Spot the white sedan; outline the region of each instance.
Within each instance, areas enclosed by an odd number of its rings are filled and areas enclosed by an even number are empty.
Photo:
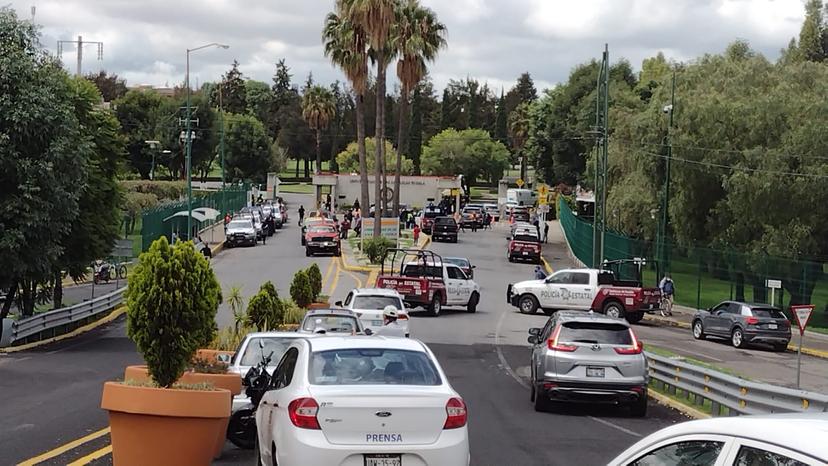
[[[406,336],[410,336],[409,325],[409,315],[406,309],[401,295],[396,290],[380,288],[358,288],[351,291],[344,301],[337,301],[335,305],[353,311],[359,318],[364,328],[370,328],[375,334],[384,324],[384,307],[391,305],[398,311],[398,322],[405,330]]]
[[[458,393],[452,388],[434,355],[422,342],[413,339],[357,336],[298,339],[287,349],[274,374],[273,389],[266,393],[256,413],[258,433],[257,452],[259,463],[270,466],[316,465],[337,466],[468,466],[469,452],[466,405]]]

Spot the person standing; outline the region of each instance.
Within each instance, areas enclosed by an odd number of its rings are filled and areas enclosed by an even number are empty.
[[[672,316],[672,311],[675,289],[675,285],[671,278],[669,273],[667,272],[659,284],[659,288],[662,294],[662,307],[661,312],[662,316]]]
[[[534,278],[537,280],[542,280],[546,278],[547,276],[543,268],[539,265],[538,264],[535,268],[534,273]]]
[[[544,222],[544,229],[543,242],[546,243],[548,242],[549,225],[548,222]]]
[[[303,205],[300,205],[300,207],[298,211],[299,216],[299,220],[298,223],[300,226],[302,225],[305,214],[305,210]]]
[[[389,305],[384,308],[383,313],[383,326],[378,329],[374,334],[375,335],[393,337],[407,337],[405,329],[398,321],[399,311],[393,306]]]
[[[418,245],[420,233],[420,226],[415,223],[413,229],[413,234],[414,244],[415,248]]]

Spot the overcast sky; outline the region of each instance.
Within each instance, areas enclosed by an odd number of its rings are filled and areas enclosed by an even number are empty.
[[[540,89],[564,80],[575,65],[601,55],[604,42],[608,43],[612,62],[623,56],[638,70],[642,59],[661,51],[674,60],[686,61],[708,52],[721,52],[728,43],[738,38],[748,40],[754,48],[773,60],[799,30],[804,14],[803,0],[420,0],[435,11],[448,28],[448,46],[431,66],[431,76],[440,90],[448,80],[470,76],[508,90],[521,72],[529,71]],[[325,83],[344,78],[323,56],[320,33],[325,15],[333,8],[334,0],[11,0],[11,6],[24,18],[30,17],[30,6],[36,5],[36,21],[42,28],[44,46],[55,52],[57,40],[75,40],[79,34],[86,40],[104,42],[103,61],[97,61],[94,46],[84,47],[84,73],[105,69],[127,79],[129,84],[173,85],[184,81],[185,49],[211,42],[228,43],[230,50],[208,49],[191,54],[192,83],[218,80],[236,58],[245,76],[270,82],[277,59],[285,58],[299,84],[311,70],[316,80]],[[63,60],[71,71],[75,71],[75,47],[64,46]]]

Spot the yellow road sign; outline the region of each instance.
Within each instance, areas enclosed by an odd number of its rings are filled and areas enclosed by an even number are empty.
[[[516,180],[516,185],[520,188],[525,184],[524,180],[520,178]]]

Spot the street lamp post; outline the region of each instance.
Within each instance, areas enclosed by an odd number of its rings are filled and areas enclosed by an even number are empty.
[[[672,141],[670,133],[673,126],[673,121],[675,98],[676,75],[674,70],[672,78],[672,82],[671,103],[664,107],[664,112],[669,114],[669,121],[667,129],[667,152],[665,170],[665,182],[661,210],[660,237],[660,249],[659,260],[662,262],[665,273],[669,270],[669,264],[667,240],[667,231],[670,192],[671,172],[672,146]]]
[[[191,88],[189,78],[190,53],[203,49],[211,47],[216,47],[228,49],[228,45],[216,43],[212,43],[186,50],[186,67],[185,84],[187,89],[186,112],[186,148],[185,165],[187,185],[187,200],[188,208],[187,231],[188,239],[192,238],[192,197],[191,174],[191,153],[192,143],[191,120]]]

